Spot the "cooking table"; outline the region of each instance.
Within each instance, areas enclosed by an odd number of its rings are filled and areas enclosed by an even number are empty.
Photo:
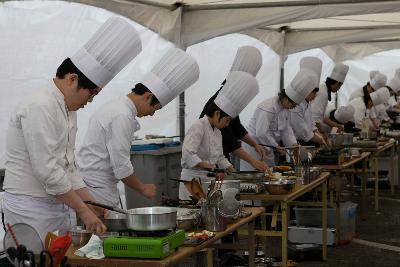
[[[297,205],[318,207],[322,207],[322,235],[323,253],[322,251],[323,260],[327,260],[327,179],[330,174],[327,172],[323,172],[320,176],[308,184],[303,185],[299,183],[296,184],[294,189],[291,193],[282,195],[270,195],[269,193],[265,192],[258,194],[241,194],[240,196],[241,200],[259,200],[275,204],[273,213],[264,213],[261,215],[273,217],[271,225],[272,227],[276,226],[277,212],[277,205],[280,205],[281,209],[282,230],[274,230],[270,231],[264,230],[255,230],[256,235],[265,236],[279,236],[282,240],[282,266],[287,267],[288,253],[287,245],[288,241],[288,223],[290,219],[289,212],[289,205]],[[308,192],[320,187],[322,188],[322,202],[307,202],[293,201]]]
[[[248,244],[232,244],[231,248],[245,248],[249,250],[249,266],[255,266],[254,262],[255,254],[254,220],[266,210],[262,207],[246,207],[245,211],[251,211],[251,215],[245,218],[240,218],[233,223],[228,225],[227,229],[222,232],[215,232],[215,236],[196,246],[186,246],[184,245],[178,248],[174,253],[163,259],[149,259],[127,258],[115,258],[91,259],[80,257],[75,255],[74,252],[78,247],[71,246],[67,252],[68,262],[72,266],[98,266],[113,267],[117,266],[132,267],[156,267],[173,266],[201,250],[206,248],[219,247],[226,247],[230,244],[215,244],[215,242],[237,230],[239,228],[247,224],[249,235]],[[208,258],[209,266],[212,266],[212,256]],[[208,253],[208,257],[212,255],[211,253]]]

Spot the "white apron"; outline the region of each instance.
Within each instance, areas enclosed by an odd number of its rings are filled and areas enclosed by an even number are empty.
[[[43,242],[48,232],[59,231],[59,234],[64,234],[72,229],[76,224],[76,218],[74,215],[75,212],[66,205],[53,198],[32,197],[30,196],[13,194],[5,192],[3,199],[2,208],[4,214],[5,224],[9,223],[12,225],[16,223],[25,223],[33,227],[38,233]]]

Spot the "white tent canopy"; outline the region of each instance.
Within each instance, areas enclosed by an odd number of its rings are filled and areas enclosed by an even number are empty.
[[[285,55],[318,47],[325,47],[328,54],[335,60],[340,60],[363,56],[380,51],[395,48],[398,44],[398,39],[392,40],[400,34],[400,1],[372,0],[308,0],[303,1],[287,0],[280,1],[264,0],[228,0],[224,1],[186,0],[178,1],[164,0],[73,0],[77,2],[97,6],[128,17],[161,35],[166,39],[181,47],[186,47],[212,38],[230,33],[241,32],[249,35],[265,43],[279,54]],[[363,43],[362,52],[354,53],[351,44],[343,49],[342,43],[359,43]],[[281,34],[281,29],[285,29],[285,34]],[[366,42],[373,43],[368,46]]]

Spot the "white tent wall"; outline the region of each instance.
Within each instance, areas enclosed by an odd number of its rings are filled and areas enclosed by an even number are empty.
[[[0,71],[0,168],[3,168],[6,139],[6,132],[10,115],[18,103],[26,96],[39,89],[55,75],[57,67],[67,57],[73,55],[108,17],[115,15],[108,11],[90,6],[72,3],[55,1],[46,2],[36,1],[17,1],[0,3],[0,61],[3,66]],[[81,142],[86,129],[89,118],[97,108],[107,101],[121,94],[126,94],[159,59],[172,44],[167,42],[158,35],[136,23],[132,22],[140,34],[143,44],[143,52],[136,58],[110,82],[98,96],[82,110],[78,110],[78,128],[77,145]],[[172,102],[154,117],[150,117],[139,119],[142,128],[139,132],[140,136],[149,132],[175,136],[177,111],[175,102]]]

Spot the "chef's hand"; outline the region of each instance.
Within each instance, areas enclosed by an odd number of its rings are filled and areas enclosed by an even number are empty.
[[[141,194],[147,198],[152,199],[156,196],[156,185],[152,184],[144,184],[142,187],[142,189]]]
[[[269,166],[263,161],[258,160],[254,160],[251,164],[254,168],[262,172],[269,172]]]
[[[106,227],[96,215],[87,207],[86,208],[81,210],[82,211],[77,211],[78,216],[80,217],[85,225],[87,230],[94,232],[96,234],[103,234],[107,229]]]
[[[254,147],[254,148],[259,155],[260,157],[260,161],[264,161],[266,157],[266,152],[264,148],[258,144],[257,143]]]

